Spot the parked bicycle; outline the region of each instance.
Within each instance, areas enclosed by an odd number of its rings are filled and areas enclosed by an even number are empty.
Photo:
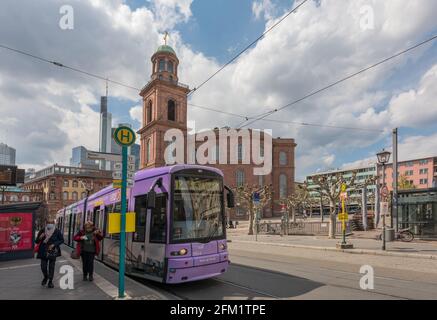
[[[397,232],[395,234],[395,240],[399,240],[403,242],[410,242],[414,240],[414,235],[410,230],[410,228],[404,228],[406,229],[401,229]],[[382,233],[377,236],[377,240],[382,240]]]

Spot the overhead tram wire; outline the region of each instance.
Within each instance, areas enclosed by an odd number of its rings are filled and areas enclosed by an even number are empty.
[[[66,68],[79,73],[95,78],[116,84],[133,90],[139,91],[142,89],[129,85],[125,84],[121,82],[117,81],[86,71],[66,65],[56,61],[49,60],[33,54],[9,47],[5,45],[0,44],[0,48],[3,48],[11,51],[17,53],[60,67]],[[241,118],[246,119],[236,128],[239,128],[243,123],[260,116],[265,115],[269,115],[277,111],[277,108],[257,115],[253,117],[249,117],[241,114],[233,113],[215,109],[210,107],[202,106],[196,104],[188,103],[188,105],[202,109],[227,115]],[[326,125],[286,122],[290,124],[301,125],[310,125],[324,127],[328,125]],[[344,129],[357,130],[362,130],[357,128],[352,128],[333,126],[328,126],[332,128]],[[263,118],[264,121],[268,121],[277,122],[282,120],[266,119]]]
[[[309,0],[304,0],[299,4],[297,5],[290,11],[274,24],[265,31],[257,38],[254,40],[241,51],[231,59],[223,65],[216,71],[210,76],[196,87],[193,88],[188,94],[188,96],[200,89],[203,86],[224,69],[233,62],[245,52],[260,40],[268,33],[272,30],[288,17],[290,15],[295,12],[304,4]]]
[[[113,80],[109,79],[110,78],[105,77],[85,71],[74,67],[72,67],[56,61],[52,61],[29,53],[24,51],[12,48],[5,45],[0,44],[0,48],[2,48],[36,59],[56,66],[59,67],[71,70],[78,73],[84,74],[88,76],[109,82],[115,84],[131,89],[135,90],[140,91],[141,89]]]
[[[378,132],[383,133],[384,131],[385,130],[379,129],[364,128],[358,127],[349,127],[333,125],[321,124],[314,123],[300,122],[290,121],[275,119],[262,119],[259,121],[266,121],[279,123],[304,126],[320,127],[338,129],[350,130],[363,131]]]
[[[64,64],[60,62],[47,59],[24,51],[12,48],[8,46],[0,44],[0,47],[19,54],[30,57],[55,66],[68,69],[73,71],[79,73],[101,80],[105,81],[106,83],[110,82],[114,84],[134,90],[138,92],[142,90],[140,88],[117,81],[109,79],[108,77],[104,77],[87,71]],[[228,112],[208,107],[197,105],[196,104],[188,103],[188,105],[198,108],[210,111],[224,114],[228,115],[242,118],[247,120],[251,119],[244,115]]]
[[[264,116],[257,117],[248,123],[241,126],[237,129],[240,129],[253,123],[257,121],[261,120],[265,118],[271,114],[282,110],[300,102],[308,98],[328,89],[348,80],[358,75],[378,66],[395,58],[417,48],[430,42],[436,39],[437,35],[435,35],[425,40],[395,54],[391,56],[369,66],[354,73],[332,83],[326,86],[312,92],[279,108],[272,110],[270,114],[262,115]]]

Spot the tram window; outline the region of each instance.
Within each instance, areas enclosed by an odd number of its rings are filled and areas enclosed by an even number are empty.
[[[145,240],[146,219],[147,215],[147,198],[146,194],[141,196],[135,197],[135,211],[136,215],[135,219],[136,219],[135,233],[133,233],[133,241],[138,242],[144,242]]]
[[[159,243],[166,243],[166,226],[167,204],[167,198],[165,194],[161,194],[156,196],[156,204],[154,209],[152,209],[151,214],[150,238],[150,242]]]

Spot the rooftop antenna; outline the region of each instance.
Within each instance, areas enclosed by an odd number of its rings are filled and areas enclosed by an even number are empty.
[[[106,97],[108,97],[108,78],[106,78]]]

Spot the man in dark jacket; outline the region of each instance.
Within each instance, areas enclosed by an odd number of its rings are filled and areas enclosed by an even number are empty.
[[[53,281],[55,266],[56,258],[61,255],[60,245],[64,243],[64,239],[62,234],[55,226],[55,221],[52,219],[47,219],[46,225],[43,229],[39,231],[35,243],[39,245],[39,248],[37,254],[37,258],[41,260],[41,269],[44,277],[41,284],[44,286],[48,283],[48,288],[54,288]]]

